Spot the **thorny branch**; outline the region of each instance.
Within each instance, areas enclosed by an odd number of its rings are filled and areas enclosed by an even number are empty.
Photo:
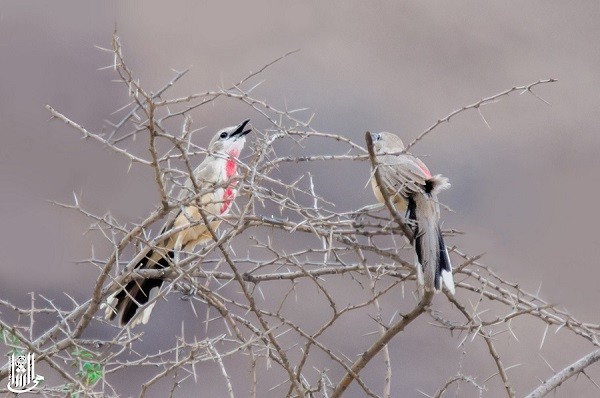
[[[302,119],[302,111],[279,108],[252,95],[258,85],[246,87],[272,65],[291,55],[293,51],[263,66],[226,89],[217,89],[175,98],[167,97],[170,91],[188,72],[180,72],[154,93],[143,87],[124,59],[119,38],[115,35],[110,49],[102,49],[113,57],[110,67],[130,95],[126,105],[114,112],[125,115],[111,124],[107,134],[91,131],[50,106],[46,106],[52,117],[137,166],[151,169],[160,204],[140,222],[131,226],[132,218],[120,221],[110,213],[94,214],[76,196],[73,203],[60,206],[80,212],[92,222],[90,228],[109,244],[110,249],[83,262],[97,268],[97,278],[88,298],[80,302],[65,292],[71,305],[61,306],[39,294],[32,294],[31,306],[22,307],[0,297],[0,333],[7,352],[33,351],[51,374],[41,391],[47,396],[120,396],[137,392],[121,392],[120,376],[141,367],[154,369],[137,391],[140,396],[150,396],[161,387],[174,397],[189,384],[202,383],[200,369],[215,366],[223,383],[223,396],[281,396],[338,397],[354,389],[369,397],[389,397],[403,382],[404,372],[394,370],[398,360],[389,348],[422,327],[446,329],[449,347],[458,344],[465,353],[469,344],[481,343],[497,371],[491,375],[464,373],[461,365],[447,364],[448,373],[427,387],[437,398],[463,385],[475,387],[479,395],[517,397],[511,377],[513,369],[498,340],[516,338],[515,322],[535,320],[543,325],[542,349],[547,332],[563,330],[590,347],[591,353],[539,384],[528,397],[543,396],[600,359],[598,338],[600,325],[584,322],[502,277],[480,262],[481,255],[468,255],[455,246],[451,249],[455,264],[456,296],[427,294],[414,304],[410,293],[417,289],[412,263],[412,232],[388,200],[385,206],[369,206],[356,210],[338,210],[302,164],[372,161],[374,178],[380,178],[368,139],[366,145],[336,133],[317,131],[311,127],[312,114]],[[158,235],[150,233],[151,228],[168,221],[176,211],[208,193],[194,182],[194,192],[189,195],[177,195],[207,149],[193,142],[191,112],[215,101],[241,101],[254,116],[252,147],[240,162],[239,195],[234,213],[224,218],[219,230],[209,229],[213,240],[162,270],[135,270],[143,255],[179,230],[168,230]],[[204,327],[185,327],[192,321],[183,320],[180,335],[160,336],[165,345],[154,348],[141,339],[150,329],[119,328],[104,321],[99,310],[108,295],[134,280],[157,276],[169,281],[152,301],[177,310],[190,307]],[[443,123],[468,109],[478,109],[514,92],[532,93],[535,87],[557,81],[547,78],[527,85],[516,86],[458,109],[430,126],[407,146],[407,150]],[[357,320],[368,334],[352,334],[355,340],[338,339],[350,319]],[[301,153],[306,142],[320,143],[324,153]],[[380,358],[384,360],[381,374],[365,371]],[[171,131],[172,121],[180,121],[181,131]],[[8,367],[0,369],[0,380],[9,376]],[[155,329],[161,325],[160,319],[153,319]],[[365,162],[365,182],[370,166]],[[445,301],[449,309],[437,310]],[[430,324],[414,321],[429,318]],[[502,381],[499,389],[492,381]]]
[[[586,368],[600,360],[600,350],[596,350],[586,355],[577,361],[561,370],[537,387],[536,389],[526,396],[526,398],[540,398],[545,396],[554,390],[571,377],[584,372]]]

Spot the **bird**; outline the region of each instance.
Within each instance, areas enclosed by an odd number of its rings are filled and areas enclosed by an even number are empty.
[[[148,251],[136,266],[135,269],[161,269],[178,262],[181,251],[191,252],[198,244],[208,242],[213,238],[210,230],[214,231],[219,226],[222,216],[228,214],[237,193],[236,181],[230,181],[237,176],[238,158],[245,144],[246,136],[252,129],[244,129],[250,120],[245,120],[241,124],[223,129],[217,132],[208,145],[206,158],[192,172],[199,192],[206,192],[196,201],[183,207],[163,229],[161,235],[171,230],[178,230]],[[133,327],[140,324],[146,324],[157,301],[152,301],[158,294],[163,281],[161,278],[148,278],[141,281],[132,280],[128,282],[125,287],[109,296],[104,304],[106,320],[113,321],[118,315],[120,325]],[[188,178],[180,194],[180,201],[195,194],[192,179]],[[200,209],[210,218],[210,229],[204,224]],[[191,223],[195,224],[187,228]]]
[[[452,273],[452,266],[440,227],[440,210],[437,196],[440,191],[450,188],[449,179],[441,175],[432,175],[428,168],[420,159],[405,152],[404,143],[398,135],[388,132],[379,133],[367,133],[367,146],[371,146],[376,161],[372,168],[377,166],[381,184],[390,200],[397,211],[405,214],[413,234],[413,244],[416,254],[416,265],[419,291],[425,290],[439,292],[443,284],[451,294],[455,295],[455,286]],[[371,185],[377,200],[381,203],[386,203],[385,198],[373,172],[371,176]]]

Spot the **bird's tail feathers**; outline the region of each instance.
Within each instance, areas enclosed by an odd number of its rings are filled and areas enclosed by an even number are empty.
[[[128,282],[124,289],[122,289],[109,296],[105,304],[105,318],[108,320],[114,320],[119,314],[120,318],[120,325],[123,326],[129,323],[131,327],[141,324],[146,324],[153,309],[156,302],[153,301],[158,294],[160,290],[163,280],[158,278],[148,278],[138,282],[134,280]],[[158,261],[151,260],[155,251],[151,251],[140,262],[136,268],[143,269],[151,269],[164,268],[169,266],[171,262],[167,257],[161,256]],[[173,252],[169,251],[168,257],[173,258]],[[149,305],[145,306],[149,301]],[[142,311],[138,311],[141,307]]]
[[[408,216],[412,223],[412,228],[414,236],[414,245],[417,256],[417,273],[420,285],[422,282],[424,289],[437,292],[440,291],[443,283],[453,295],[455,291],[450,260],[441,232],[439,225],[439,206],[434,195],[414,195],[408,199]],[[447,184],[447,179],[441,177],[440,183],[442,187]]]
[[[447,248],[446,246],[440,229],[438,227],[439,251],[439,260],[437,264],[436,271],[436,276],[438,280],[437,286],[439,290],[442,281],[451,294],[454,295],[455,293],[455,285],[454,283],[451,264]]]

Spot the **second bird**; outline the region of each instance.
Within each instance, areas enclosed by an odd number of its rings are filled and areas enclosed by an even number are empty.
[[[414,245],[418,262],[416,266],[419,285],[430,291],[440,291],[442,282],[453,295],[455,291],[450,260],[440,227],[440,212],[437,194],[441,191],[450,187],[448,179],[440,175],[432,175],[424,163],[419,159],[404,152],[405,147],[402,141],[397,135],[386,132],[379,133],[368,133],[376,159],[380,179],[387,195],[396,209],[407,215],[414,237]],[[372,176],[372,187],[375,195],[379,202],[385,203],[385,199],[377,182],[375,176]]]

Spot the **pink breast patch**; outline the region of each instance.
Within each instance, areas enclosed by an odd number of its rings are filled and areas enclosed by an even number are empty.
[[[225,170],[226,172],[226,178],[230,178],[236,173],[237,165],[234,159],[228,159],[226,162]]]
[[[236,193],[234,188],[237,182],[235,181],[230,184],[224,191],[222,199],[223,202],[220,210],[221,214],[223,214],[228,211],[234,198]],[[232,150],[228,153],[229,157],[226,161],[225,168],[226,179],[232,178],[236,173],[237,168],[237,164],[236,160],[239,155],[239,151]]]
[[[229,157],[226,162],[226,167],[225,165],[226,171],[226,178],[230,178],[236,173],[237,165],[236,160],[239,155],[238,151],[233,150],[228,153]]]
[[[223,201],[220,211],[221,215],[228,211],[235,196],[235,190],[230,186],[224,190],[222,201]]]

